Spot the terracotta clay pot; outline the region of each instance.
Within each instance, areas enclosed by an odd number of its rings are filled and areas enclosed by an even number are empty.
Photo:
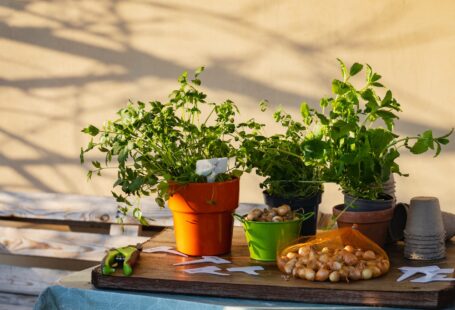
[[[233,212],[238,207],[239,201],[239,178],[223,182],[207,183],[191,183],[184,185],[172,184],[170,188],[174,194],[169,198],[168,203],[169,209],[172,211],[174,223],[174,230],[176,241],[176,247],[178,251],[193,256],[211,256],[224,254],[230,252],[232,242],[233,222]]]
[[[383,247],[386,241],[389,223],[393,215],[393,208],[391,207],[387,209],[376,211],[352,212],[354,211],[343,211],[345,207],[344,204],[333,207],[333,216],[338,217],[342,211],[343,212],[337,221],[338,227],[353,227],[353,226],[374,242]]]

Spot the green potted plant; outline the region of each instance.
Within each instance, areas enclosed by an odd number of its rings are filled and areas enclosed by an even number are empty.
[[[383,185],[389,178],[393,174],[403,175],[397,162],[401,150],[406,149],[415,154],[420,154],[430,150],[435,150],[435,157],[439,155],[442,146],[449,142],[448,138],[453,131],[439,137],[434,137],[432,131],[428,130],[416,136],[408,137],[401,137],[394,132],[394,123],[398,118],[397,113],[401,111],[400,104],[393,96],[391,91],[386,89],[379,81],[381,76],[373,71],[370,66],[366,64],[366,84],[360,87],[354,86],[351,82],[351,78],[363,70],[364,66],[356,62],[348,70],[343,62],[339,60],[341,66],[342,80],[335,79],[332,83],[332,91],[335,97],[323,98],[320,102],[322,113],[315,112],[326,144],[328,166],[325,170],[324,180],[333,181],[339,184],[345,196],[344,205],[334,207],[334,214],[338,216],[338,222],[341,226],[346,225],[359,224],[360,229],[379,244],[384,244],[388,223],[393,213],[394,199],[383,193]]]
[[[240,131],[246,162],[249,169],[255,169],[256,174],[265,178],[259,185],[263,190],[265,204],[270,208],[274,208],[284,205],[288,205],[295,211],[300,210],[306,213],[312,212],[313,216],[306,220],[301,227],[301,235],[314,235],[316,231],[318,209],[323,191],[323,184],[321,180],[321,173],[324,166],[324,143],[321,136],[310,129],[314,119],[307,104],[302,102],[300,110],[302,118],[302,122],[294,120],[291,115],[280,109],[274,113],[274,120],[281,125],[284,133],[266,136],[260,131],[264,124],[259,124],[252,120],[240,125],[254,130],[246,131]],[[260,110],[265,111],[267,107],[267,101],[262,101]]]
[[[101,129],[91,125],[82,131],[93,137],[86,148],[81,149],[81,162],[84,162],[84,155],[93,149],[97,149],[105,155],[105,162],[92,161],[93,169],[88,172],[89,179],[93,174],[100,175],[103,170],[113,168],[117,170],[117,179],[112,187],[121,191],[111,192],[120,204],[119,209],[124,214],[130,211],[144,224],[146,224],[139,206],[133,206],[130,197],[140,197],[155,194],[158,205],[164,206],[166,200],[173,214],[177,249],[182,252],[191,255],[217,255],[230,252],[233,224],[232,212],[238,207],[239,193],[239,178],[242,173],[243,162],[241,153],[233,143],[237,139],[235,117],[239,110],[230,99],[220,103],[208,103],[205,94],[196,88],[202,83],[198,75],[203,71],[203,67],[196,71],[193,79],[189,79],[188,75],[185,71],[179,78],[180,87],[171,92],[168,102],[164,103],[157,101],[130,103],[118,111],[118,118],[103,125]],[[237,161],[229,167],[227,161],[236,157]]]

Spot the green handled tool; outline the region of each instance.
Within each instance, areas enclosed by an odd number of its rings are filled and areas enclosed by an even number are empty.
[[[142,249],[142,244],[137,244],[136,246],[132,245],[127,246],[108,250],[106,255],[103,259],[101,263],[103,275],[109,275],[115,272],[115,271],[118,266],[122,266],[124,276],[130,276],[133,272],[133,267],[139,259],[140,253]]]

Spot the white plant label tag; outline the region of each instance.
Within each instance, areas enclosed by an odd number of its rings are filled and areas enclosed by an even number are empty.
[[[424,283],[436,281],[453,281],[455,278],[447,278],[446,276],[454,272],[454,268],[449,268],[441,269],[440,267],[433,265],[434,266],[414,267],[403,267],[397,268],[404,273],[396,281],[399,282],[409,278],[420,273],[425,275],[416,279],[411,280],[411,282],[418,283]]]
[[[447,274],[435,274],[430,277],[426,276],[421,277],[416,279],[411,280],[410,282],[417,283],[425,283],[439,281],[437,282],[444,281],[455,281],[455,278],[449,278],[448,279]]]
[[[174,264],[174,266],[180,266],[194,264],[206,263],[221,264],[229,264],[232,262],[225,259],[215,256],[202,256],[202,258],[200,259],[189,261],[178,263]]]
[[[185,254],[172,249],[172,247],[166,246],[157,246],[159,247],[148,248],[144,248],[142,251],[142,252],[147,253],[155,253],[162,252],[177,255],[184,257],[188,257],[189,256]]]
[[[237,267],[227,268],[226,270],[230,272],[243,272],[247,274],[254,275],[258,275],[260,274],[256,272],[259,271],[263,270],[265,269],[261,266],[249,266],[245,267]]]
[[[219,267],[213,266],[207,266],[205,267],[204,267],[188,269],[182,270],[186,273],[193,274],[198,274],[202,273],[209,274],[227,276],[231,275],[229,274],[219,272],[221,269]]]
[[[198,160],[196,163],[196,174],[202,176],[206,177],[208,183],[212,183],[216,180],[216,175],[227,172],[228,166],[228,158],[224,157],[225,158],[218,158],[206,159]]]

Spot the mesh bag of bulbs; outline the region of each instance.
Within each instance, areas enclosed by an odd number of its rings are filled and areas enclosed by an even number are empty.
[[[311,237],[305,242],[292,245],[280,250],[277,256],[277,263],[280,270],[287,275],[306,280],[311,281],[347,282],[361,280],[369,280],[380,276],[388,272],[390,265],[389,259],[385,251],[375,243],[356,230],[351,228],[341,228],[336,230],[320,233],[315,236]]]

